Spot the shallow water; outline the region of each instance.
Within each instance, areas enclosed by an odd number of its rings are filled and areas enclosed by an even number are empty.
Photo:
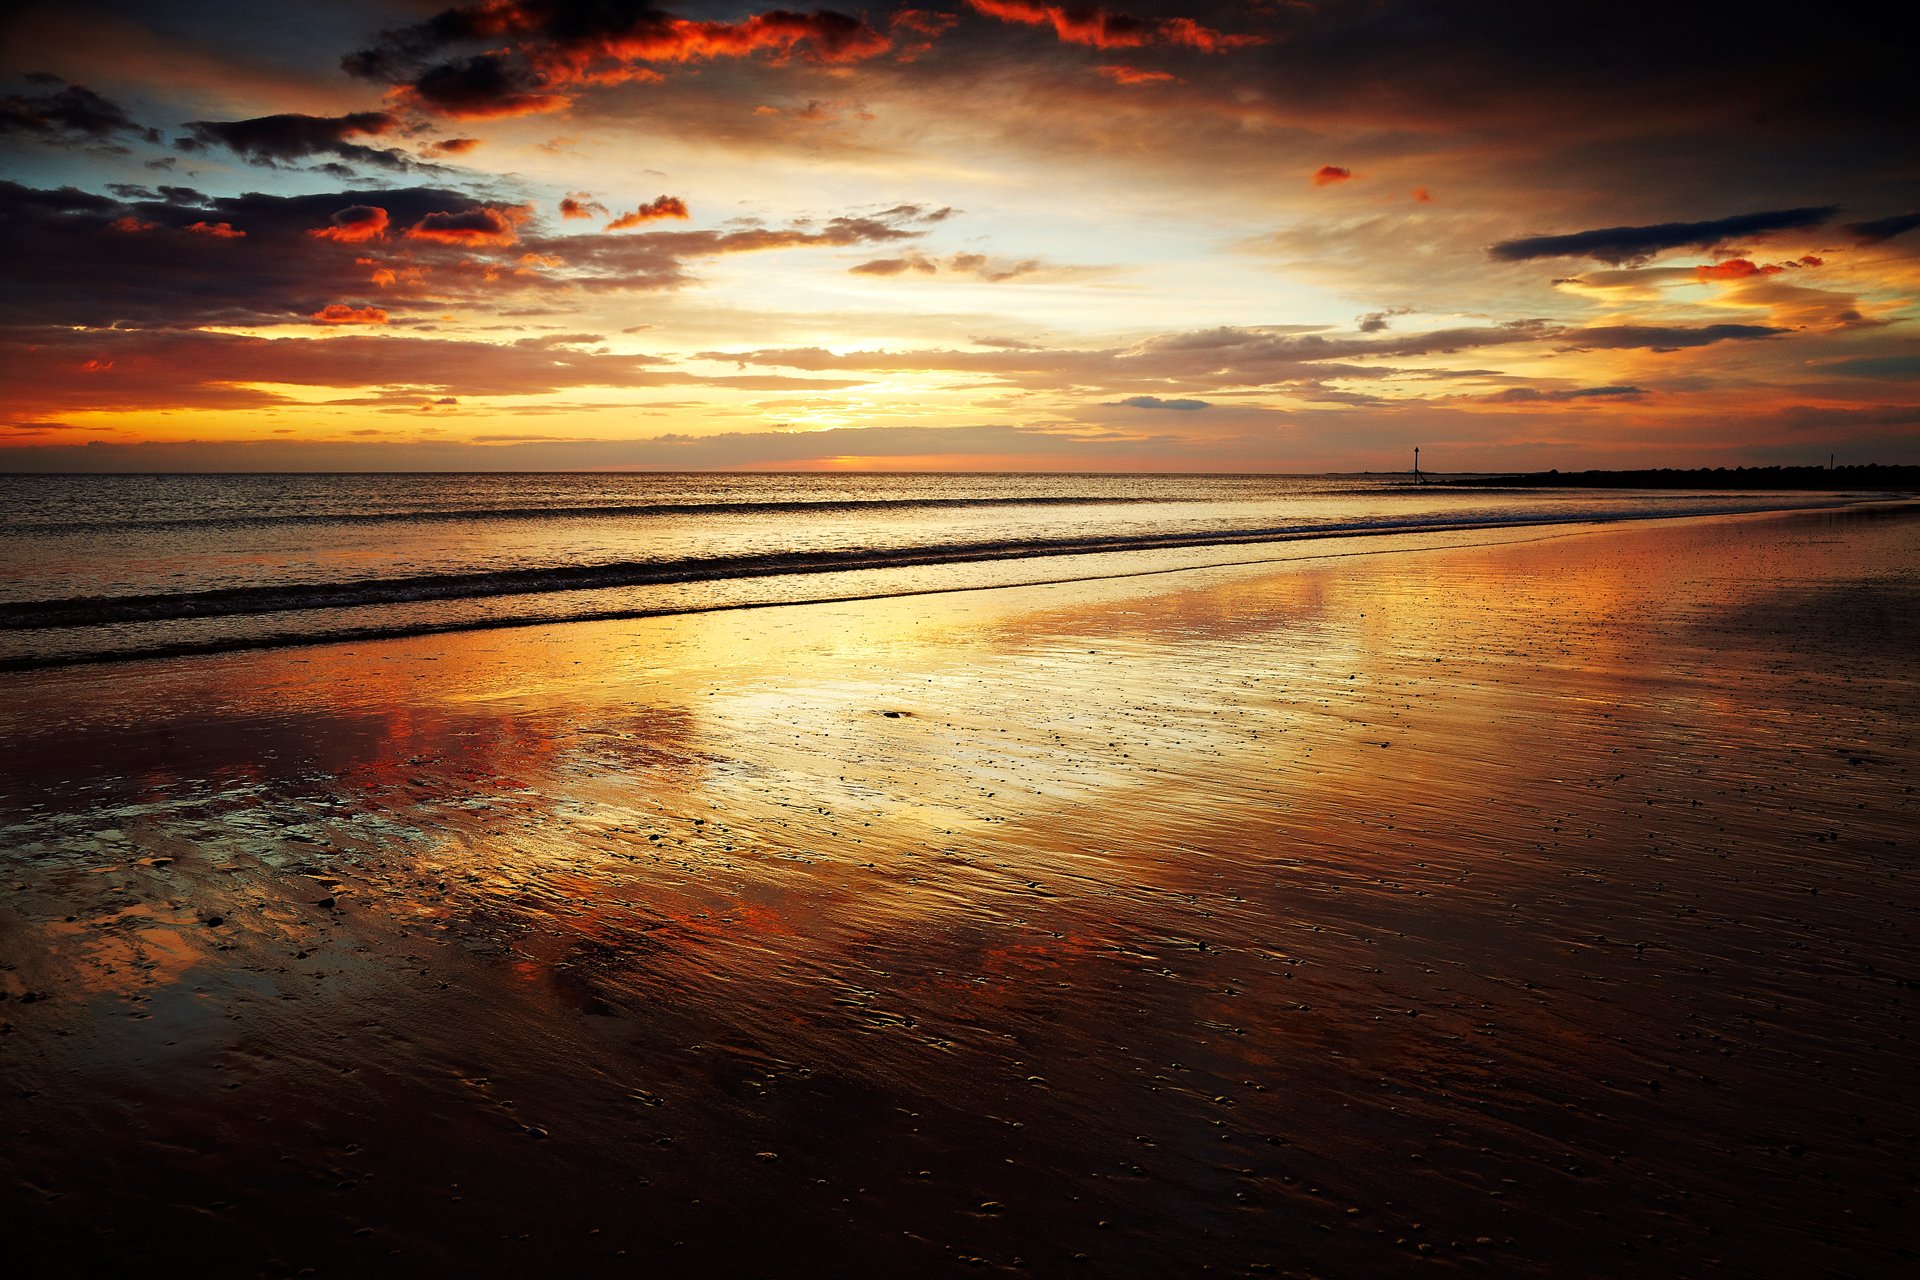
[[[1920,595],[1920,520],[1863,512],[1621,528],[1539,540],[966,595],[579,625],[0,677],[8,895],[0,912],[0,1083],[11,1103],[0,1161],[25,1257],[71,1275],[188,1254],[212,1274],[415,1274],[449,1270],[904,1275],[976,1267],[1030,1275],[1375,1274],[1412,1264],[1507,1275],[1902,1274],[1920,1115],[1907,1084],[1920,872],[1913,841],[1920,679],[1899,653]]]
[[[957,475],[530,474],[514,475],[53,476],[0,478],[0,666],[22,667],[136,654],[162,654],[537,622],[847,598],[1125,573],[1135,566],[1259,559],[1262,547],[1294,540],[1843,504],[1848,495],[1478,490],[1409,485],[1400,477]]]

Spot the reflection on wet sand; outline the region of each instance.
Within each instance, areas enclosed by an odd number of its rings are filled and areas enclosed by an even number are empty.
[[[1412,1259],[1512,1273],[1818,1272],[1842,1249],[1854,1273],[1899,1267],[1915,1117],[1896,1048],[1912,1009],[1914,671],[1887,658],[1920,584],[1920,526],[1907,511],[1722,520],[1132,581],[454,637],[9,678],[6,902],[0,920],[7,1194],[30,1209],[27,1251],[48,1271],[81,1274],[193,1249],[218,1273],[673,1268],[678,1272],[909,1275],[967,1262],[1035,1274],[1369,1274]]]

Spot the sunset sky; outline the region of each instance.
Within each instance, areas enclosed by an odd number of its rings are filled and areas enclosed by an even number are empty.
[[[279,7],[232,0],[21,0],[0,21],[1,470],[880,468],[1311,471],[1404,468],[1414,444],[1434,470],[1920,461],[1920,186],[1906,45],[1847,4],[1803,11],[1804,25],[1770,27],[1736,6],[1399,0],[1090,7],[987,0],[805,11],[615,0],[350,1]]]

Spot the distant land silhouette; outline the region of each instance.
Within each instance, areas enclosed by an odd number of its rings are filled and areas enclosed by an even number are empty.
[[[1920,466],[1865,464],[1830,468],[1816,466],[1617,470],[1557,471],[1435,480],[1430,483],[1462,487],[1559,487],[1629,489],[1814,490],[1894,489],[1920,488]]]

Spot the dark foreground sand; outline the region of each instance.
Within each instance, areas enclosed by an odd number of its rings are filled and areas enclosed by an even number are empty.
[[[0,1220],[9,1275],[927,1275],[965,1268],[1032,1276],[1353,1275],[1452,1270],[1535,1276],[1914,1275],[1919,930],[1920,516],[1912,507],[1504,535],[1510,545],[1367,554],[1121,582],[553,628],[0,678],[7,769],[0,838]]]

